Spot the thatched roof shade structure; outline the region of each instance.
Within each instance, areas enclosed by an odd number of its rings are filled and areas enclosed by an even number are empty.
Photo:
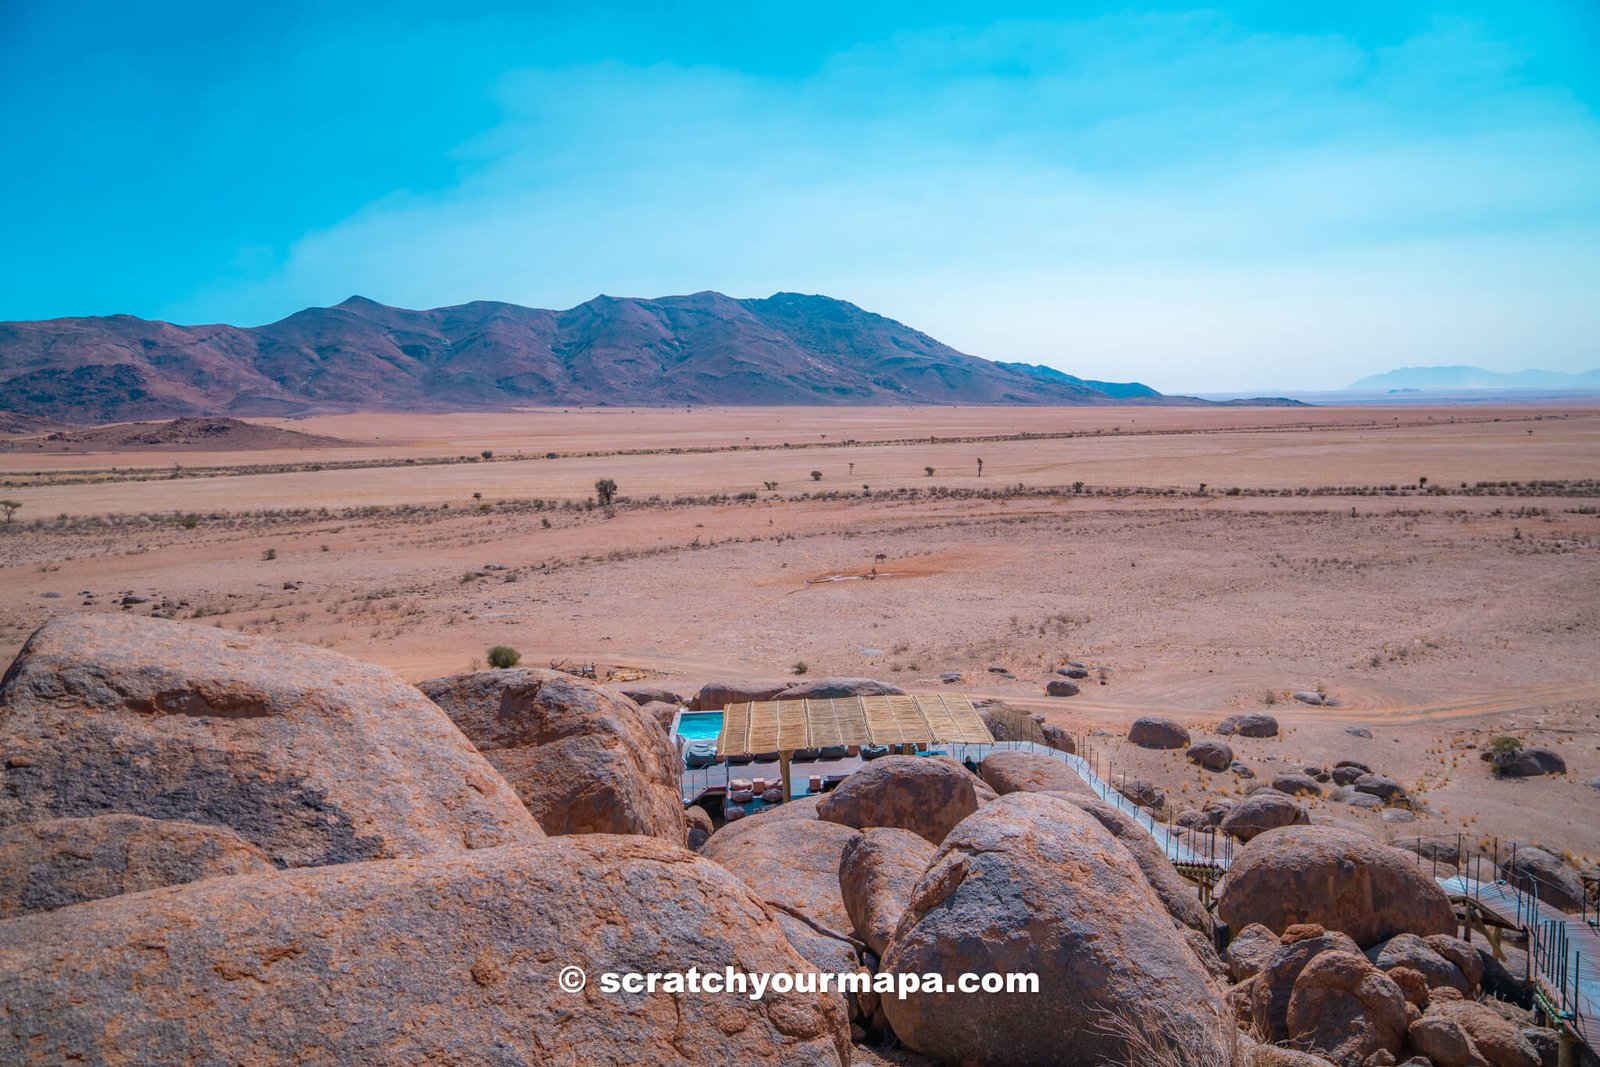
[[[831,746],[963,743],[988,744],[995,740],[967,696],[955,694],[928,694],[764,701],[730,704],[724,708],[722,729],[717,744],[718,757],[777,752],[786,755],[797,750]]]

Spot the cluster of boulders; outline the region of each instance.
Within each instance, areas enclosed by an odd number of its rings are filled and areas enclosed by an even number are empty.
[[[109,614],[58,618],[30,638],[0,690],[0,1063],[196,1063],[771,1062],[836,1065],[850,1060],[848,1021],[835,997],[771,991],[764,998],[601,993],[593,977],[605,971],[802,971],[809,968],[773,908],[727,867],[689,851],[674,769],[660,759],[665,733],[631,703],[584,682],[538,672],[488,672],[430,685],[515,780],[515,788],[439,706],[393,675],[333,653],[195,626]],[[583,968],[592,980],[574,992],[557,983],[562,967]]]
[[[1064,762],[1033,752],[996,750],[974,772],[947,757],[882,756],[827,792],[719,826],[703,808],[682,806],[676,758],[656,709],[792,694],[720,683],[691,696],[647,685],[621,693],[556,672],[506,669],[435,679],[418,687],[339,655],[206,628],[110,615],[56,619],[30,639],[0,689],[0,1062],[450,1062],[846,1064],[892,1042],[896,1061],[976,1064],[1382,1064],[1425,1055],[1432,1064],[1540,1067],[1549,1033],[1516,1027],[1473,1000],[1486,976],[1481,953],[1455,938],[1452,908],[1415,857],[1345,831],[1307,826],[1294,798],[1272,789],[1195,814],[1246,838],[1209,911],[1139,820],[1103,799]],[[606,989],[597,975],[728,970],[752,974],[843,973],[915,986],[770,990],[763,997]],[[1037,975],[1038,992],[930,989],[925,975]],[[880,684],[860,678],[809,682],[813,695]],[[1219,956],[1219,921],[1237,934]]]

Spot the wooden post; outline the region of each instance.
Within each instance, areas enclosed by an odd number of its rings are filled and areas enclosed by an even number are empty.
[[[780,769],[782,784],[782,798],[780,803],[788,803],[792,797],[791,774],[791,768],[790,763],[792,754],[791,750],[781,750],[779,754]]]

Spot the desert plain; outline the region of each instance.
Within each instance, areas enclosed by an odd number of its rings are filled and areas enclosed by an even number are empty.
[[[179,445],[123,449],[15,438],[0,453],[0,496],[22,504],[0,531],[0,652],[8,661],[44,620],[71,611],[155,614],[332,648],[417,680],[470,668],[492,644],[518,648],[525,666],[593,667],[598,679],[648,677],[688,693],[710,679],[843,674],[1003,700],[1084,736],[1113,769],[1156,781],[1179,809],[1243,790],[1248,781],[1123,741],[1132,719],[1154,713],[1180,720],[1198,740],[1228,714],[1266,710],[1282,723],[1279,738],[1229,740],[1257,778],[1350,758],[1401,781],[1415,805],[1399,816],[1313,799],[1314,817],[1359,825],[1383,838],[1455,834],[1546,844],[1588,869],[1600,849],[1600,403],[1428,408],[902,408],[584,409],[441,415],[349,415],[252,422],[336,440],[316,447]],[[1498,780],[1478,754],[1501,733],[1559,750],[1568,774]],[[1074,698],[1045,697],[1054,670],[1076,660],[1100,668]],[[1322,691],[1337,705],[1314,708],[1292,699],[1294,691]],[[611,507],[593,500],[600,479],[617,484]]]

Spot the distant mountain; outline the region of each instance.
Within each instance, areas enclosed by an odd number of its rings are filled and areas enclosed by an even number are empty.
[[[997,366],[1018,371],[1043,381],[1089,388],[1118,399],[1161,397],[1160,393],[1148,386],[1138,382],[1118,383],[1082,379],[1047,366],[1015,362],[998,362]]]
[[[310,308],[263,327],[181,326],[123,315],[0,324],[0,411],[81,423],[202,415],[265,416],[354,411],[439,411],[548,405],[1009,404],[1204,403],[1188,398],[1165,398],[1144,385],[1090,382],[1040,367],[1026,371],[962,353],[902,324],[837,299],[788,293],[745,300],[704,292],[651,300],[602,296],[563,312],[486,301],[424,311],[398,309],[355,296],[332,308]]]
[[[1532,388],[1583,389],[1600,387],[1600,369],[1574,374],[1541,370],[1529,370],[1511,373],[1495,372],[1467,365],[1424,367],[1406,367],[1362,378],[1347,387],[1353,391],[1435,391]]]

